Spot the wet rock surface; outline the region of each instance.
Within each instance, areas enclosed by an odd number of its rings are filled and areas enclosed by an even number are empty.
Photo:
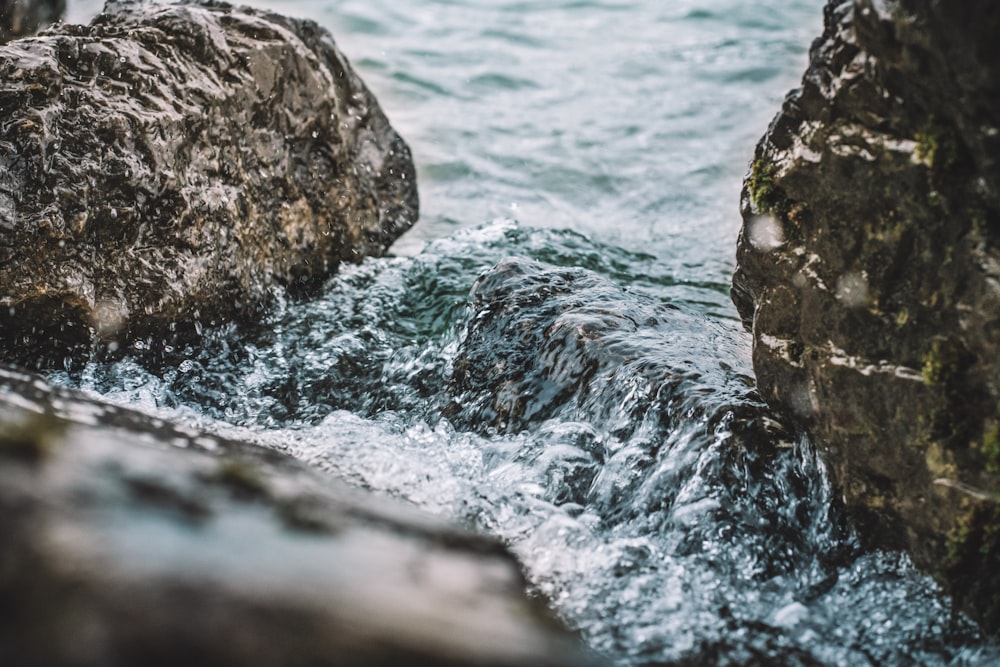
[[[202,325],[234,319],[254,319],[280,291],[300,292],[321,281],[342,262],[381,253],[416,220],[418,208],[414,168],[407,148],[327,32],[313,23],[219,3],[185,4],[110,2],[90,26],[63,26],[42,36],[13,42],[0,49],[0,335],[5,358],[49,363],[89,349],[93,343],[155,345],[195,335]]]
[[[497,542],[461,531],[402,504],[346,487],[272,450],[214,436],[48,386],[41,378],[9,367],[0,367],[0,620],[0,661],[5,665],[201,664],[210,665],[595,665],[548,615],[540,601],[527,599],[520,567]]]
[[[762,395],[794,416],[820,444],[854,520],[869,544],[907,549],[918,564],[939,576],[958,603],[995,632],[1000,624],[1000,337],[1000,53],[994,46],[1000,11],[995,3],[875,2],[829,2],[824,35],[814,44],[802,87],[790,94],[757,149],[742,195],[743,223],[732,295],[746,326],[754,332],[754,366]]]
[[[0,44],[4,43],[17,38],[33,34],[38,30],[60,19],[65,11],[65,0],[0,0]]]

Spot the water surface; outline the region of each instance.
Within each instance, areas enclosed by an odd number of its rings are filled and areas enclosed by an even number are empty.
[[[115,364],[96,364],[59,378],[128,404],[281,449],[366,487],[401,497],[503,539],[523,561],[534,587],[549,597],[556,612],[617,665],[703,664],[978,664],[998,655],[966,620],[952,615],[933,582],[897,554],[861,553],[831,498],[824,471],[808,441],[789,433],[752,392],[749,339],[727,297],[737,235],[739,187],[757,139],[805,67],[808,44],[822,30],[820,0],[682,0],[673,2],[629,0],[358,0],[313,2],[274,0],[249,4],[315,20],[328,27],[414,151],[421,193],[422,221],[393,248],[394,256],[344,268],[314,301],[284,304],[263,327],[210,330],[204,348],[181,350],[162,364],[144,360],[140,349]],[[516,428],[469,418],[490,392],[465,392],[455,407],[453,364],[483,310],[470,308],[469,294],[478,276],[509,256],[568,270],[577,305],[542,302],[556,311],[605,304],[612,316],[642,316],[626,370],[605,369]],[[546,361],[572,373],[587,361],[569,344]],[[739,439],[740,424],[752,422],[774,436],[767,443]],[[99,4],[71,1],[70,20],[85,20]],[[529,373],[526,381],[554,382]]]

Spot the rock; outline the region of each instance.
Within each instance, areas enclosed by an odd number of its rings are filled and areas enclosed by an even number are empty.
[[[89,27],[64,25],[41,36],[0,46],[0,335],[5,359],[47,363],[89,351],[92,344],[155,346],[195,335],[204,323],[256,318],[281,290],[298,292],[326,278],[341,262],[381,253],[418,218],[415,171],[408,149],[326,31],[313,23],[221,3],[165,4],[111,1]]]
[[[519,565],[498,542],[463,531],[401,503],[380,498],[326,478],[278,452],[206,434],[50,386],[37,376],[0,366],[0,656],[2,665],[315,665],[565,665],[597,664],[535,599],[528,599]]]
[[[0,44],[4,43],[17,38],[33,34],[40,29],[60,19],[65,11],[65,0],[0,0]]]
[[[830,1],[825,10],[825,34],[814,44],[802,87],[790,94],[757,148],[742,195],[743,218],[732,295],[743,319],[754,335],[754,366],[762,396],[795,417],[822,449],[856,524],[869,545],[907,549],[917,564],[939,576],[957,603],[993,630],[1000,628],[1000,166],[1000,52],[994,42],[1000,23],[1000,5],[984,0],[958,4],[915,0],[896,3]]]

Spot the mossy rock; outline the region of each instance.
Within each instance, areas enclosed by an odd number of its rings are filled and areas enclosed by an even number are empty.
[[[818,445],[866,546],[907,550],[920,568],[940,575],[946,590],[990,632],[1000,631],[1000,620],[991,601],[1000,598],[996,556],[996,497],[1000,490],[1000,290],[995,267],[1000,265],[1000,110],[1000,60],[994,43],[1000,27],[1000,6],[990,0],[950,3],[917,0],[903,4],[832,0],[826,5],[824,34],[814,43],[801,87],[789,95],[757,147],[744,184],[743,220],[731,293],[744,324],[755,335],[754,364],[761,394],[795,420]],[[785,242],[763,251],[753,246],[750,230],[767,213],[784,225]],[[861,302],[837,297],[846,275],[869,296]],[[787,356],[783,351],[800,349],[811,353]]]
[[[967,503],[967,509],[949,536],[948,551],[943,570],[943,577],[957,605],[979,619],[985,627],[994,629],[995,633],[1000,636],[996,629],[1000,628],[1000,596],[996,595],[1000,587],[1000,496],[990,500]]]

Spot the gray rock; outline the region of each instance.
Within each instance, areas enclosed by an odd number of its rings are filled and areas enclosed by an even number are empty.
[[[278,452],[210,435],[49,386],[37,376],[0,366],[0,625],[0,665],[316,665],[361,666],[388,665],[567,666],[598,664],[552,618],[539,600],[528,599],[519,566],[499,543],[461,530],[403,504],[367,494],[312,471]]]
[[[869,544],[907,549],[919,565],[939,575],[959,604],[994,630],[1000,627],[1000,164],[1000,55],[995,42],[1000,23],[1000,5],[988,0],[958,3],[913,0],[895,3],[857,0],[827,4],[825,33],[814,45],[801,88],[791,93],[759,144],[742,195],[743,220],[732,296],[754,337],[754,365],[762,395],[794,416],[821,446],[850,511]]]
[[[382,252],[417,219],[418,205],[414,167],[407,147],[326,31],[313,23],[219,3],[165,4],[111,1],[89,27],[63,26],[37,38],[18,40],[0,48],[0,338],[6,359],[51,361],[90,350],[92,343],[157,345],[196,335],[202,324],[257,317],[281,291],[301,292],[328,276],[339,264]]]
[[[33,34],[40,29],[60,19],[65,11],[65,0],[0,0],[0,44],[4,43],[17,38]]]

